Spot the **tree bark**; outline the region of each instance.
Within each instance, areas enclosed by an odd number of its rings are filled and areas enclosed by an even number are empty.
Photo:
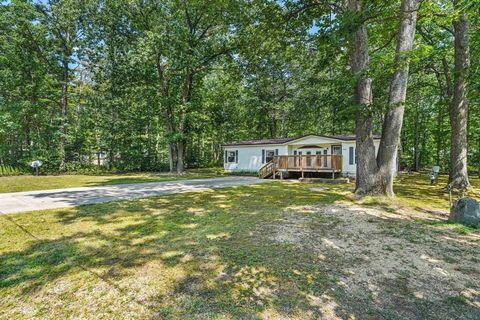
[[[405,56],[413,48],[417,16],[417,12],[419,0],[402,0],[400,16],[400,26],[398,36],[395,58],[395,70],[390,85],[390,91],[388,103],[389,110],[385,116],[382,131],[382,136],[377,157],[377,164],[379,168],[377,188],[380,188],[380,193],[389,196],[394,196],[393,187],[393,181],[396,167],[398,148],[403,121],[404,111],[404,104],[406,97],[409,69],[409,59]]]
[[[177,159],[177,173],[183,173],[185,170],[185,138],[186,114],[186,110],[191,99],[192,90],[193,86],[193,78],[194,74],[187,70],[186,77],[184,87],[182,95],[182,101],[181,110],[179,115],[179,119],[178,132],[180,136],[177,141],[176,145]]]
[[[478,152],[477,161],[478,168],[477,169],[477,176],[480,178],[480,134],[477,141],[477,150],[479,150]]]
[[[413,167],[413,171],[418,172],[419,170],[419,131],[420,127],[419,122],[419,115],[418,106],[416,106],[415,114],[414,137],[414,146]]]
[[[375,162],[372,128],[373,120],[371,115],[363,113],[357,116],[356,132],[357,136],[357,169],[356,194],[361,195],[368,194],[394,196],[393,187],[393,180],[396,169],[397,156],[403,119],[408,77],[408,60],[405,55],[413,46],[416,25],[417,11],[419,0],[402,0],[400,16],[400,21],[395,58],[395,71],[391,80],[388,104],[389,110],[385,116],[382,131],[382,137],[377,157]],[[351,59],[352,70],[354,74],[366,69],[368,65],[368,41],[365,26],[360,26],[355,33]],[[364,77],[359,79],[356,86],[355,99],[360,106],[368,106],[371,102],[371,80]],[[349,2],[350,10],[361,10],[359,3],[353,0]]]
[[[174,144],[171,140],[174,133],[173,120],[174,116],[169,103],[169,95],[168,80],[166,74],[166,66],[161,63],[161,56],[157,53],[156,59],[157,75],[158,73],[160,83],[159,88],[159,94],[161,98],[161,110],[164,121],[166,134],[169,140],[168,145],[169,172],[172,173],[174,172],[174,160],[175,148]]]
[[[176,166],[177,173],[183,173],[185,170],[184,160],[185,158],[185,146],[184,141],[180,139],[181,140],[178,140],[176,144],[177,162],[177,168]]]
[[[357,165],[356,188],[355,192],[358,194],[363,194],[367,192],[370,187],[375,184],[375,173],[377,169],[375,158],[375,152],[373,138],[373,120],[370,108],[372,101],[372,81],[367,75],[369,62],[368,41],[368,36],[367,29],[364,22],[360,22],[355,31],[352,38],[352,44],[350,50],[350,64],[352,73],[356,80],[353,97],[356,108],[356,141]],[[361,1],[357,0],[350,0],[348,3],[348,9],[353,14],[358,16],[362,13]]]
[[[435,132],[436,146],[436,165],[440,166],[442,165],[441,152],[443,149],[443,142],[444,138],[443,134],[444,112],[445,107],[449,105],[450,97],[450,79],[448,67],[448,63],[446,67],[445,64],[447,63],[445,56],[442,60],[445,76],[446,81],[444,86],[442,80],[441,73],[435,68],[433,68],[437,81],[439,90],[439,98],[437,118],[437,127]]]
[[[454,56],[455,66],[453,92],[453,98],[449,106],[449,112],[451,127],[450,167],[448,189],[457,188],[462,191],[468,187],[469,183],[467,167],[467,151],[468,145],[467,136],[468,106],[466,80],[468,76],[469,62],[468,23],[463,10],[459,7],[462,1],[454,0],[454,4],[455,8],[460,10],[458,18],[453,22],[454,30]]]
[[[62,79],[62,85],[60,107],[60,130],[59,149],[60,161],[59,170],[64,172],[65,168],[66,158],[65,147],[67,131],[66,128],[68,101],[69,70],[67,52],[62,62],[63,66]]]

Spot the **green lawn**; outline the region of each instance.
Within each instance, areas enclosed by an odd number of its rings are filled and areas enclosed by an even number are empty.
[[[68,318],[121,319],[422,319],[477,319],[480,314],[479,250],[480,234],[478,230],[446,223],[441,213],[446,211],[446,201],[438,186],[431,188],[423,183],[423,176],[403,177],[397,191],[400,197],[394,201],[370,198],[360,203],[350,199],[352,185],[331,185],[282,182],[175,195],[70,208],[0,216],[0,319],[64,319]]]
[[[167,181],[185,179],[208,178],[219,176],[223,174],[222,169],[213,168],[209,169],[195,169],[189,170],[180,175],[176,174],[162,173],[139,173],[117,174],[95,175],[62,175],[40,176],[25,175],[6,177],[0,177],[0,193],[39,190],[44,190],[73,187],[90,186],[96,186],[118,184],[150,182]]]
[[[385,202],[391,204],[396,204],[400,206],[408,206],[416,209],[422,211],[428,210],[432,211],[448,209],[449,201],[448,192],[445,191],[448,179],[448,176],[444,175],[439,176],[438,182],[432,186],[429,179],[426,174],[415,174],[404,174],[398,176],[394,185],[394,191],[397,197],[393,200],[383,199],[377,197],[375,198],[366,197],[363,202],[367,203],[372,202],[372,203]],[[477,177],[470,177],[471,187],[467,190],[466,195],[475,198],[480,198],[480,179]],[[456,192],[452,192],[452,198],[453,200],[458,196]]]

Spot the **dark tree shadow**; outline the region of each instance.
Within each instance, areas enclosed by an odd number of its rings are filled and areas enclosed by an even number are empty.
[[[331,249],[320,253],[308,245],[279,242],[271,239],[272,228],[286,221],[287,214],[312,217],[309,243],[318,243],[331,232],[342,227],[342,223],[299,211],[298,207],[315,205],[322,206],[345,200],[345,195],[338,193],[336,187],[329,187],[321,192],[313,192],[310,185],[294,185],[287,187],[280,183],[265,184],[131,201],[107,203],[55,211],[54,216],[57,224],[66,230],[79,223],[92,228],[51,239],[43,239],[33,231],[39,239],[31,239],[25,249],[0,253],[0,287],[16,293],[19,300],[57,280],[79,272],[85,272],[138,303],[149,307],[153,318],[221,318],[257,319],[263,312],[273,312],[280,317],[330,318],[312,297],[330,296],[333,314],[340,318],[354,317],[359,319],[400,318],[422,319],[426,318],[447,319],[460,318],[471,319],[479,310],[471,306],[445,300],[431,301],[413,297],[408,290],[408,276],[376,282],[383,298],[378,301],[370,298],[369,288],[365,287],[363,292],[351,292],[338,285],[344,266],[365,263],[360,259],[352,260]],[[166,293],[152,295],[146,300],[136,301],[136,296],[122,282],[144,266],[157,261],[163,268],[182,271],[185,275]],[[372,218],[372,223],[395,226],[385,231],[413,241],[423,241],[421,229],[428,230],[429,225],[393,218]],[[452,236],[441,238],[439,246],[462,245]],[[381,239],[382,234],[371,234]]]

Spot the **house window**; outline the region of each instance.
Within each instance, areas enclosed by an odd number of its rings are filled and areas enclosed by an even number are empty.
[[[267,163],[271,161],[275,155],[276,154],[275,150],[266,150],[265,155],[265,162]]]
[[[273,160],[273,157],[278,155],[279,154],[279,150],[277,149],[272,150],[268,150],[262,149],[262,163],[267,163]]]
[[[238,151],[236,150],[234,151],[226,151],[225,157],[226,163],[237,163],[238,161]]]
[[[349,147],[349,165],[354,165],[356,162],[355,148],[353,147]]]

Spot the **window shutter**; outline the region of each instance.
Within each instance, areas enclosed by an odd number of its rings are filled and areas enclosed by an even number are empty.
[[[238,163],[238,150],[236,150],[235,153],[235,163]]]
[[[279,149],[275,149],[275,154],[277,157],[279,153]]]
[[[228,158],[227,150],[225,150],[224,153],[224,163],[227,163],[227,156]]]
[[[354,147],[349,147],[349,164],[352,165],[354,164]]]
[[[262,164],[266,163],[265,162],[265,151],[266,150],[262,149]]]

